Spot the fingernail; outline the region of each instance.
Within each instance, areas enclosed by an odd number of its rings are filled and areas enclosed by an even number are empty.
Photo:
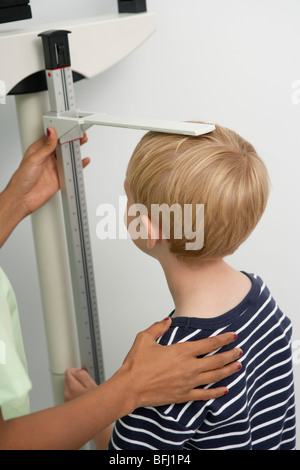
[[[165,321],[170,320],[170,317],[168,317],[163,320]]]
[[[50,129],[48,127],[47,129],[47,133],[48,139],[50,137],[51,133]]]
[[[237,338],[237,334],[234,334],[234,340],[238,339]]]
[[[238,370],[241,370],[242,368],[242,364],[239,363],[238,366]]]
[[[239,356],[240,358],[243,354],[243,351],[241,350],[240,349]]]
[[[229,393],[229,390],[227,388],[224,392],[224,396],[225,395]]]

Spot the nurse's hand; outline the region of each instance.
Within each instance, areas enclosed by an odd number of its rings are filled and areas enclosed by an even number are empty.
[[[55,151],[57,144],[57,137],[54,128],[48,128],[48,137],[44,136],[30,146],[25,154],[19,167],[11,179],[6,189],[12,201],[18,201],[20,212],[25,217],[35,211],[48,201],[59,189],[59,181]],[[81,145],[88,141],[86,133],[81,140]],[[83,161],[83,168],[89,163],[90,159],[86,158]]]
[[[205,357],[201,357],[218,350],[223,347],[234,342],[238,337],[232,332],[200,340],[163,346],[155,341],[168,330],[171,324],[171,318],[164,321],[158,322],[137,335],[134,345],[127,356],[121,369],[131,376],[131,392],[135,405],[146,407],[201,400],[208,400],[218,398],[228,393],[228,389],[222,385],[210,388],[196,388],[215,383],[238,372],[242,367],[241,363],[236,361],[243,355],[241,349],[237,348]]]
[[[56,131],[52,128],[48,128],[48,137],[44,136],[30,146],[25,154],[19,167],[12,177],[4,191],[0,193],[0,249],[14,229],[25,217],[38,209],[54,196],[54,195],[60,188],[55,151],[57,143]],[[85,158],[82,163],[83,167],[87,166],[90,160],[89,158]],[[87,137],[85,133],[81,140],[81,144],[87,143]]]
[[[158,344],[156,340],[169,329],[171,322],[170,318],[156,323],[146,330],[138,334],[132,348],[126,358],[119,372],[130,377],[130,390],[128,390],[127,399],[132,403],[130,411],[141,406],[155,406],[173,403],[181,403],[189,401],[204,400],[204,401],[220,397],[229,392],[227,388],[222,386],[205,389],[197,387],[218,382],[227,377],[238,372],[241,368],[241,363],[236,361],[241,357],[242,351],[238,348],[205,357],[197,358],[217,350],[222,347],[232,343],[236,340],[236,335],[230,332],[201,340],[164,346]],[[69,401],[98,387],[85,370],[79,369],[70,369],[66,371],[65,390],[65,400]]]

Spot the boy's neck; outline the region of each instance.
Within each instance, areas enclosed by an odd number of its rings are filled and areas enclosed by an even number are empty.
[[[211,318],[225,313],[235,307],[242,301],[249,291],[251,287],[251,282],[249,278],[240,272],[230,266],[222,259],[206,261],[199,260],[191,262],[185,262],[177,258],[171,254],[159,259],[164,270],[170,291],[174,300],[175,308],[174,317],[183,316],[206,318]]]

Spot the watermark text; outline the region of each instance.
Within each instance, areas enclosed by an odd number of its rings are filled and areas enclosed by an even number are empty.
[[[299,365],[300,363],[300,340],[296,340],[292,342],[292,348],[293,364],[295,365]]]
[[[6,97],[5,99],[6,93],[6,86],[4,81],[0,80],[0,105],[6,103]]]
[[[296,104],[300,104],[300,80],[294,80],[292,83],[292,88],[293,90],[291,100],[292,98],[292,103],[298,105]]]
[[[153,239],[183,239],[188,240],[185,245],[186,250],[200,250],[204,244],[204,204],[184,204],[183,208],[180,204],[174,204],[170,206],[167,204],[151,204],[151,217],[149,217],[148,210],[146,206],[142,204],[133,204],[127,209],[127,196],[119,196],[119,208],[107,203],[99,205],[96,211],[96,216],[101,218],[96,227],[96,232],[98,239],[102,240],[109,239],[128,239],[128,233],[133,240],[150,238]],[[149,227],[150,218],[151,222]]]

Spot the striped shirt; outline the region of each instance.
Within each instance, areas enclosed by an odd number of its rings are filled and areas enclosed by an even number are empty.
[[[291,322],[281,311],[264,283],[258,276],[245,273],[253,284],[248,294],[240,304],[225,314],[212,318],[200,318],[180,317],[174,318],[168,332],[160,338],[159,342],[163,345],[201,339],[228,331],[235,331],[238,336],[236,347],[243,349],[243,355],[240,360],[243,364],[241,371],[219,382],[218,386],[228,386],[229,393],[217,399],[156,407],[140,408],[116,422],[108,450],[232,450],[295,450],[295,409],[291,346]],[[217,351],[220,352],[231,349],[231,344]],[[214,386],[210,383],[205,388]]]

